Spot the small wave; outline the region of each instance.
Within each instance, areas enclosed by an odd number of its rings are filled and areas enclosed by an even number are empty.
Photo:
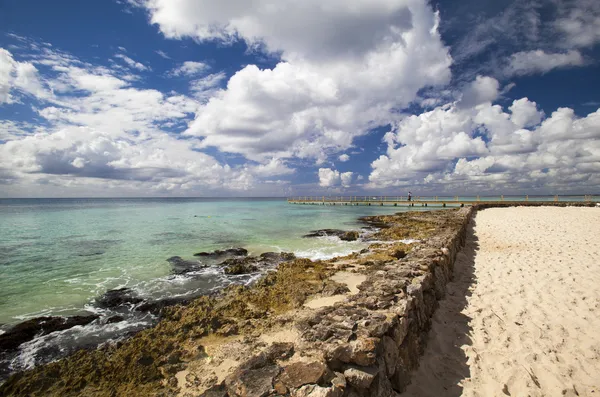
[[[356,251],[355,249],[349,249],[340,251],[330,252],[326,252],[322,249],[312,249],[308,250],[295,252],[296,256],[301,258],[305,258],[313,260],[326,260],[331,259],[335,257],[344,256],[348,255]]]
[[[37,338],[20,346],[18,355],[11,360],[10,369],[16,371],[33,368],[34,366],[54,361],[74,352],[79,349],[99,346],[100,344],[123,339],[128,333],[138,331],[148,327],[156,320],[153,316],[147,315],[139,318],[135,318],[112,324],[105,324],[93,323],[83,326],[76,326],[66,330],[54,332]]]

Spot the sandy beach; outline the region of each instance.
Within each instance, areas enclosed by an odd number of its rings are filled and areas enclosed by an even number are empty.
[[[435,314],[425,354],[408,390],[402,395],[415,396],[600,396],[600,238],[600,208],[515,207],[503,209],[497,208],[480,211],[472,223],[467,243],[456,262],[454,279],[448,286],[448,293]]]

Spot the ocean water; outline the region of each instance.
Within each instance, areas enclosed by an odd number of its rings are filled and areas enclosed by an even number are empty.
[[[293,252],[300,257],[323,259],[347,254],[365,247],[365,242],[344,242],[334,237],[302,238],[309,231],[323,228],[360,229],[359,216],[411,210],[409,208],[377,207],[306,206],[289,204],[282,199],[1,199],[0,207],[0,332],[21,321],[38,316],[53,315],[100,314],[103,318],[116,314],[96,306],[95,299],[111,289],[127,287],[144,299],[197,296],[233,283],[250,283],[262,273],[227,277],[217,265],[178,276],[166,260],[175,255],[192,261],[195,252],[244,247],[253,255],[271,251]],[[148,313],[121,313],[127,320],[109,325],[100,321],[47,335],[22,345],[18,356],[10,357],[9,372],[53,359],[79,347],[91,346],[151,325],[156,318]]]
[[[0,267],[2,271],[0,281],[0,324],[9,324],[40,315],[71,314],[81,311],[92,299],[113,288],[130,287],[143,295],[157,298],[177,295],[197,285],[184,285],[182,278],[173,276],[168,258],[174,256],[192,259],[195,252],[244,246],[254,255],[269,251],[289,251],[313,258],[333,256],[357,249],[357,243],[342,243],[333,239],[301,239],[302,235],[311,230],[328,227],[353,229],[358,227],[356,219],[359,215],[381,211],[365,209],[356,211],[339,208],[308,208],[289,205],[283,200],[137,199],[44,199],[40,200],[0,200]],[[207,280],[206,287],[210,287],[216,280]]]

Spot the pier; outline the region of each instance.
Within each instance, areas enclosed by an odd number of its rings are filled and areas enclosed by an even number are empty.
[[[570,195],[540,196],[502,196],[473,196],[463,197],[455,196],[451,197],[447,196],[426,196],[428,197],[414,196],[409,200],[407,196],[301,196],[288,198],[287,202],[291,204],[311,205],[370,206],[393,206],[426,207],[431,206],[450,207],[459,207],[470,206],[476,204],[494,204],[501,203],[512,204],[527,203],[534,204],[555,203],[562,202],[567,203],[571,202],[578,203],[591,203],[600,201],[600,196],[592,195],[582,195],[574,196]]]

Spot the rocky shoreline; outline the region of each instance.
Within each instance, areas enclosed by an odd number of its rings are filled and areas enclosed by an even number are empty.
[[[467,225],[476,207],[451,210],[400,213],[396,215],[367,217],[362,220],[376,230],[372,237],[378,241],[359,253],[324,261],[313,261],[289,257],[251,287],[232,286],[213,296],[203,296],[183,305],[166,305],[160,309],[162,319],[155,327],[141,331],[130,339],[93,350],[82,350],[67,358],[13,375],[0,388],[1,395],[61,396],[70,395],[111,396],[178,396],[391,396],[403,390],[410,381],[410,373],[417,365],[437,301],[444,296],[446,284],[451,277],[454,258],[464,242]],[[260,257],[235,263],[244,267],[262,261]],[[411,245],[399,240],[418,240]]]
[[[10,363],[18,356],[20,347],[24,344],[53,333],[69,330],[75,327],[91,325],[100,328],[105,325],[137,320],[140,316],[147,318],[146,325],[118,336],[114,339],[121,339],[131,336],[141,329],[150,327],[159,320],[161,311],[166,307],[176,305],[186,305],[199,295],[171,297],[154,299],[141,296],[131,288],[122,287],[109,290],[97,297],[90,303],[98,312],[81,311],[79,315],[65,316],[44,316],[28,319],[5,330],[0,336],[0,382],[10,375]],[[295,259],[294,254],[282,252],[267,252],[257,256],[248,256],[248,251],[241,247],[210,252],[201,252],[194,255],[199,260],[185,260],[180,257],[172,257],[166,260],[172,267],[171,271],[172,275],[187,275],[198,270],[208,268],[221,269],[225,276],[235,276],[262,273],[275,268],[282,262]],[[41,352],[46,356],[40,359],[41,363],[50,362],[69,354],[70,350],[64,351],[58,346],[49,346]],[[90,342],[82,344],[80,348],[93,349],[100,343]]]

